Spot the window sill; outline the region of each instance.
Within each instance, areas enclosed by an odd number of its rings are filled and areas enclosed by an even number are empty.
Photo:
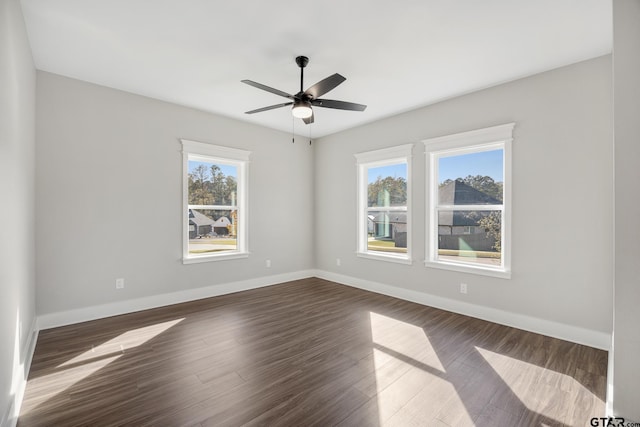
[[[407,257],[402,257],[394,255],[387,255],[377,254],[369,252],[356,252],[357,256],[363,258],[382,261],[397,263],[401,264],[410,265],[412,264],[412,260]]]
[[[243,252],[241,253],[237,252],[232,253],[202,256],[182,257],[182,264],[191,264],[209,262],[221,261],[235,259],[248,258],[249,254],[248,252]]]
[[[426,267],[460,272],[506,279],[511,279],[511,271],[495,269],[456,263],[437,261],[431,261],[427,260],[424,262]]]

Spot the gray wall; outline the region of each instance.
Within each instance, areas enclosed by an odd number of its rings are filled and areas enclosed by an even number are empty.
[[[613,413],[640,423],[640,369],[638,365],[640,350],[639,306],[640,302],[640,264],[637,259],[640,252],[640,235],[638,225],[640,210],[638,187],[640,180],[640,14],[640,0],[614,0],[613,5],[614,17],[614,47],[613,52],[614,90],[615,222],[615,266],[613,368]]]
[[[35,75],[17,1],[11,0],[0,5],[0,171],[0,278],[4,293],[0,303],[2,344],[0,352],[0,411],[10,404],[13,371],[22,364],[34,313],[34,252],[37,256],[37,313],[41,315],[211,286],[313,268],[427,294],[606,333],[612,331],[613,218],[611,57],[602,57],[466,95],[320,139],[311,147],[302,141],[292,145],[290,135],[182,107],[38,71],[37,120],[34,124]],[[511,122],[516,122],[513,152],[513,277],[508,280],[424,268],[425,160],[421,139]],[[191,265],[181,264],[181,159],[179,137],[251,150],[250,183],[250,258]],[[355,213],[355,153],[413,142],[413,266],[356,258]],[[616,214],[618,241],[616,245],[616,412],[632,417],[640,380],[629,355],[638,353],[638,339],[631,301],[638,301],[635,265],[638,237],[622,230],[636,230],[637,205],[619,195],[632,194],[637,177],[637,100],[616,95]],[[616,92],[637,96],[637,73],[616,73]],[[637,4],[629,11],[617,12],[619,22],[630,16],[621,29],[630,30]],[[115,278],[125,277],[126,289],[115,291]],[[469,293],[463,296],[457,292],[460,281],[468,284]],[[616,49],[631,52],[635,47],[616,41]],[[157,232],[139,236],[140,224]],[[34,129],[38,138],[34,164]],[[265,269],[265,259],[272,259],[272,269]],[[34,165],[37,209],[34,204]],[[638,69],[637,55],[630,63]]]
[[[313,213],[312,208],[313,148],[303,141],[292,144],[290,135],[187,108],[38,71],[36,181],[38,209],[37,222],[37,312],[41,315],[245,280],[313,268]],[[182,160],[180,138],[251,150],[249,173],[249,258],[187,265],[182,265]],[[125,278],[125,290],[115,290],[115,278]],[[270,270],[265,267],[265,259],[273,261]],[[140,235],[139,229],[154,230]]]
[[[35,224],[34,157],[35,95],[36,75],[26,34],[21,10],[17,0],[0,1],[0,289],[2,293],[0,297],[0,424],[11,418],[10,412],[24,376],[30,333],[35,325],[34,264],[34,228]]]
[[[533,76],[456,98],[323,138],[316,145],[316,266],[321,270],[431,295],[609,334],[612,328],[612,193],[612,125],[611,56],[605,56]],[[512,278],[508,280],[428,268],[422,262],[425,258],[425,160],[423,139],[501,124],[515,122],[513,150]],[[403,265],[356,257],[356,217],[352,213],[356,212],[356,170],[354,153],[387,147],[416,142],[413,153],[412,194],[413,226],[412,231],[413,265]],[[468,295],[459,294],[460,282],[468,283]],[[341,266],[337,266],[336,258],[341,258]]]

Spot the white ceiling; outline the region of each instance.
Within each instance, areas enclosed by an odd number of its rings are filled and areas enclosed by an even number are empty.
[[[293,94],[299,89],[299,70],[293,58],[306,54],[311,60],[305,71],[305,88],[337,71],[348,79],[324,97],[369,105],[364,113],[315,108],[315,123],[309,127],[296,118],[295,133],[319,137],[465,93],[612,52],[611,0],[340,0],[244,0],[21,0],[36,67],[42,70],[231,117],[288,132],[293,128],[289,107],[246,116],[243,111],[288,101],[240,82],[247,78]]]

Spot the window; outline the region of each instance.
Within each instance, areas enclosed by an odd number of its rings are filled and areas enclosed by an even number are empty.
[[[489,128],[425,140],[427,163],[430,169],[427,177],[429,224],[427,228],[427,258],[425,262],[427,266],[489,275],[506,278],[510,278],[510,224],[511,146],[514,123]]]
[[[358,233],[357,252],[358,256],[410,264],[410,164],[412,144],[356,154],[358,173],[358,211],[357,215]]]
[[[183,263],[191,263],[243,257],[248,256],[247,241],[247,169],[250,152],[198,142],[182,140],[183,150]]]

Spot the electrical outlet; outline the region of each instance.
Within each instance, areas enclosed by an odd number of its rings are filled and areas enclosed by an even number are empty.
[[[265,262],[266,267],[269,268],[271,267],[271,260],[267,259]]]
[[[340,258],[336,258],[336,264],[337,266],[341,266],[341,260]]]
[[[124,287],[124,278],[120,278],[116,279],[116,289],[123,289]]]
[[[467,294],[467,284],[465,283],[461,283],[460,286],[460,293],[465,294]]]

